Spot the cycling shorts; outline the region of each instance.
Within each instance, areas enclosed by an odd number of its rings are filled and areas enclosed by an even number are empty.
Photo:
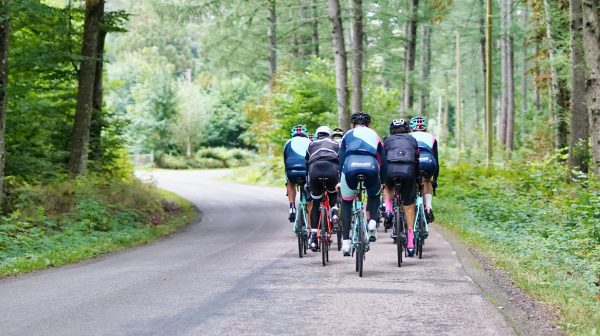
[[[342,169],[341,180],[341,188],[342,200],[349,201],[353,199],[358,189],[358,175],[365,175],[364,186],[368,196],[373,197],[379,195],[381,188],[379,165],[375,157],[368,155],[351,155],[346,158]]]
[[[406,163],[392,163],[388,162],[386,175],[384,180],[386,187],[394,187],[395,183],[399,181],[399,189],[403,205],[410,205],[414,203],[416,199],[416,188],[417,168],[416,164]]]
[[[437,168],[437,163],[434,156],[431,152],[421,150],[419,157],[419,168],[421,172],[421,176],[425,178],[429,179],[433,177]]]

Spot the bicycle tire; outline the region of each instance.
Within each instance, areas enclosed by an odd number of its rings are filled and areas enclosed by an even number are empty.
[[[323,206],[321,209],[321,239],[319,243],[321,249],[322,255],[322,265],[326,267],[327,257],[327,238],[328,236],[327,229],[326,211],[323,211]]]
[[[364,276],[363,275],[364,257],[366,242],[365,236],[364,225],[361,225],[361,229],[359,231],[359,237],[360,241],[359,252],[357,255],[358,260],[359,276],[360,277]]]
[[[422,209],[421,207],[419,214],[419,219],[417,223],[418,227],[418,234],[416,235],[417,239],[416,249],[417,249],[416,253],[418,254],[420,260],[421,259],[422,259],[423,248],[424,222],[424,214],[422,213]]]
[[[299,213],[296,219],[296,224],[295,222],[296,228],[296,235],[297,235],[299,258],[302,258],[304,249],[303,248],[304,244],[303,240],[303,228],[301,216],[303,214]]]
[[[341,251],[342,243],[342,235],[341,230],[337,232],[337,250],[340,251]]]
[[[402,257],[404,250],[403,242],[402,238],[403,230],[403,219],[402,214],[398,205],[395,210],[394,228],[396,236],[395,240],[397,247],[397,257],[398,267],[401,267],[402,261],[403,263]]]

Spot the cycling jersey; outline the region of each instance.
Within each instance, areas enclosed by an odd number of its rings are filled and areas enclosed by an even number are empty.
[[[366,175],[365,186],[368,196],[374,196],[379,194],[382,178],[385,174],[386,161],[382,143],[379,137],[375,131],[367,127],[359,126],[350,130],[343,136],[340,152],[340,161],[342,164],[340,168],[342,187],[342,198],[345,200],[351,200],[355,194],[358,183],[357,175]]]
[[[286,171],[286,176],[287,180],[293,183],[297,183],[297,181],[305,182],[306,170],[306,164],[305,157],[310,141],[308,138],[300,136],[294,136],[285,143],[283,152],[284,156],[284,163]]]
[[[427,178],[432,178],[436,181],[439,174],[438,153],[438,148],[437,141],[434,136],[430,133],[421,131],[414,131],[410,133],[417,141],[418,146],[420,151],[419,162],[419,169],[423,172],[423,176]]]

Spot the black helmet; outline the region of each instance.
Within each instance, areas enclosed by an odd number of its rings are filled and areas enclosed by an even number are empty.
[[[362,125],[369,126],[371,122],[371,118],[369,114],[362,112],[357,112],[353,114],[352,113],[351,120],[352,124],[355,125],[361,124]]]
[[[409,126],[408,122],[404,119],[394,119],[390,124],[390,134],[404,133],[408,133],[409,131]]]

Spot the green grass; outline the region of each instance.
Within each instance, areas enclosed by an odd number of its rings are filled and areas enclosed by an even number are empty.
[[[147,243],[168,234],[189,223],[196,216],[193,207],[185,200],[171,193],[133,181],[119,183],[93,190],[98,185],[106,181],[91,180],[82,181],[80,186],[70,189],[62,184],[51,186],[42,186],[33,188],[33,195],[44,192],[65,192],[60,188],[66,188],[76,194],[80,192],[79,188],[92,189],[85,195],[73,196],[67,191],[61,202],[67,203],[73,197],[73,202],[62,211],[55,213],[57,200],[42,202],[29,200],[15,208],[10,217],[3,217],[0,223],[0,277],[35,271],[77,262],[100,255]],[[123,192],[124,188],[131,188],[129,193]],[[20,197],[28,193],[23,190]],[[37,209],[31,214],[31,208]]]
[[[496,266],[507,271],[512,277],[515,284],[536,298],[558,309],[561,326],[572,335],[599,335],[600,320],[600,189],[597,181],[585,178],[569,183],[561,182],[567,179],[568,170],[561,165],[551,160],[547,162],[515,165],[491,173],[482,168],[465,166],[443,169],[438,196],[434,200],[437,219],[491,259]]]

